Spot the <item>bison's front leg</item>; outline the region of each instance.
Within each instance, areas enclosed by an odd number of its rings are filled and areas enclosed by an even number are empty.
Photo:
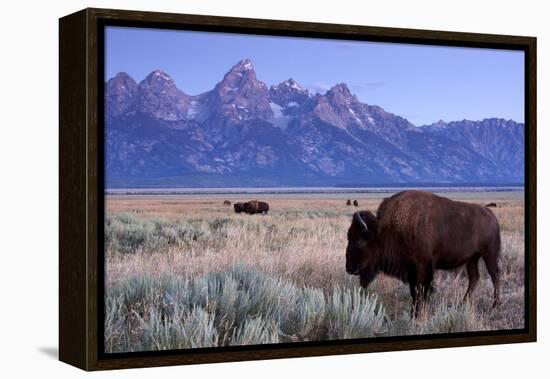
[[[428,264],[426,267],[414,267],[409,270],[409,285],[412,301],[411,318],[417,318],[419,315],[431,292],[433,288],[433,282],[434,270],[432,265]]]
[[[417,283],[413,282],[409,282],[410,294],[411,294],[412,302],[411,310],[410,315],[411,319],[413,319],[417,318],[420,314],[423,302],[422,301],[422,287]]]
[[[424,301],[428,301],[430,296],[434,291],[433,281],[434,277],[434,268],[432,265],[428,265],[427,270],[426,268],[423,283],[423,299]]]

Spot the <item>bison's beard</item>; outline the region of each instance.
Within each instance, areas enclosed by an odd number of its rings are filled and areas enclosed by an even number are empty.
[[[370,268],[363,268],[362,270],[361,268],[359,275],[360,283],[361,287],[366,289],[374,279],[376,276],[377,272],[374,270]]]

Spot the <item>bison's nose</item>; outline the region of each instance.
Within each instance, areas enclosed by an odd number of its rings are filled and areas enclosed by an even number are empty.
[[[351,275],[358,275],[359,273],[359,269],[356,268],[346,267],[346,272]]]

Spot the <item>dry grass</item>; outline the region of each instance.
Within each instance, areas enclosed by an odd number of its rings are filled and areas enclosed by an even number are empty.
[[[222,205],[223,198],[128,198],[107,198],[106,253],[105,272],[106,281],[107,311],[112,313],[106,332],[106,350],[117,351],[224,345],[243,343],[269,343],[289,339],[293,341],[332,338],[339,333],[347,338],[369,335],[395,335],[523,328],[524,302],[524,257],[523,201],[511,199],[499,201],[499,208],[493,208],[502,227],[502,306],[491,310],[492,285],[484,266],[480,263],[482,276],[471,303],[461,304],[460,300],[467,286],[467,278],[462,269],[451,272],[438,271],[436,275],[436,291],[428,308],[418,320],[409,319],[410,298],[407,285],[380,274],[367,292],[356,293],[359,279],[346,274],[344,268],[346,233],[352,213],[358,208],[345,206],[345,199],[302,199],[266,198],[272,210],[269,215],[244,215],[232,213],[232,207]],[[307,307],[323,309],[327,316],[317,326],[329,330],[335,321],[350,316],[344,307],[330,307],[336,314],[329,312],[326,304],[346,292],[355,302],[373,301],[378,307],[371,316],[384,324],[375,328],[376,332],[359,328],[346,332],[336,330],[305,334],[295,333],[290,336],[282,330],[290,327],[280,320],[267,318],[265,314],[244,312],[241,318],[233,318],[233,325],[223,327],[218,308],[183,309],[168,327],[165,316],[136,310],[147,300],[151,309],[161,309],[155,301],[169,292],[159,284],[176,281],[191,286],[214,275],[243,278],[238,286],[245,286],[250,277],[267,278],[288,287],[297,299],[291,308],[300,308],[307,291],[318,291]],[[148,282],[139,286],[156,288],[157,295],[143,295],[129,303],[129,283],[134,283],[137,278],[147,278]],[[210,333],[198,337],[181,334],[195,322]],[[375,210],[381,199],[360,199],[360,209]],[[314,316],[296,314],[289,310],[286,316],[297,324]],[[155,333],[163,333],[166,343],[159,343]],[[246,272],[253,270],[254,274],[235,274],[235,267]],[[120,337],[134,333],[134,338]],[[486,200],[470,200],[484,204]]]

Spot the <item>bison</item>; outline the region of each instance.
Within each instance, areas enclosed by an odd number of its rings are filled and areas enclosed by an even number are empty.
[[[347,199],[346,204],[347,206],[351,206],[351,200],[349,199]]]
[[[223,203],[223,205],[228,206],[232,205],[231,204],[231,201],[227,200],[224,200]]]
[[[355,213],[347,235],[348,242],[346,250],[346,270],[348,274],[359,275],[361,287],[366,288],[379,272],[398,278],[409,285],[412,302],[412,314],[418,315],[421,303],[427,299],[433,288],[434,271],[438,269],[449,270],[465,265],[468,273],[469,283],[464,299],[468,298],[474,290],[479,279],[478,262],[482,257],[494,285],[494,307],[499,303],[499,275],[498,262],[501,246],[500,227],[494,214],[488,209],[479,205],[455,201],[426,192],[410,190],[401,192],[383,200],[378,209],[376,216],[369,211],[360,211]]]
[[[357,207],[359,206],[358,200],[354,200],[353,203],[354,206]]]
[[[235,213],[239,213],[243,212],[249,214],[256,214],[258,213],[267,214],[269,210],[269,204],[265,202],[254,200],[251,201],[234,203],[234,207]]]
[[[490,208],[494,207],[497,207],[497,204],[493,202],[491,202],[487,204],[484,206]]]

